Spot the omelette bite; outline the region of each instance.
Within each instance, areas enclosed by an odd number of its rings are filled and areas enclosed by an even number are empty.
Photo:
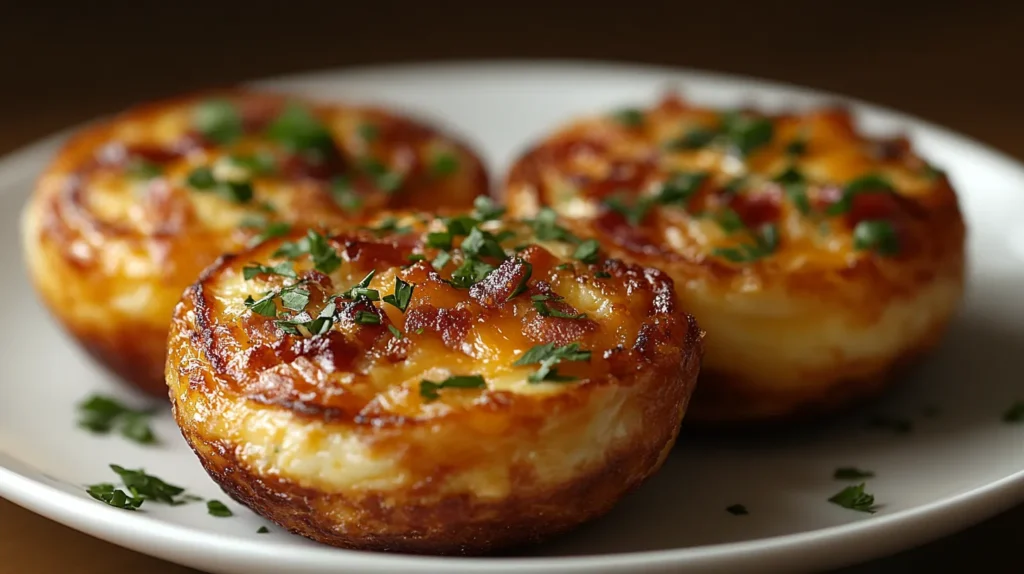
[[[329,235],[317,229],[295,232],[217,261],[185,292],[172,321],[166,374],[176,422],[209,474],[230,496],[290,531],[330,545],[358,549],[431,554],[474,554],[548,538],[603,514],[659,468],[674,442],[699,370],[703,332],[677,302],[671,278],[659,271],[607,258],[594,243],[575,237],[551,217],[522,222],[503,219],[500,209],[481,199],[476,210],[436,216],[401,211]]]
[[[317,102],[284,94],[239,90],[219,91],[148,104],[83,129],[66,144],[40,178],[23,214],[23,243],[31,278],[42,300],[67,331],[95,358],[123,379],[153,394],[166,394],[163,376],[167,331],[172,311],[183,291],[216,257],[308,225],[341,225],[383,208],[471,208],[474,197],[487,192],[488,178],[478,158],[462,142],[418,121],[383,109]]]
[[[881,392],[903,368],[936,347],[963,296],[966,227],[948,176],[917,155],[907,138],[872,139],[860,133],[846,109],[822,108],[802,113],[769,114],[753,109],[722,110],[692,105],[672,92],[655,105],[578,118],[544,137],[518,159],[507,175],[503,191],[511,216],[532,217],[549,210],[568,221],[566,225],[580,236],[596,238],[612,257],[663,270],[673,277],[681,303],[709,334],[701,378],[687,422],[732,424],[817,416]]]

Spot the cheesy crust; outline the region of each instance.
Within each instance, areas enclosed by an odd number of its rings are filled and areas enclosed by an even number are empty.
[[[163,378],[167,329],[174,305],[203,268],[225,252],[235,252],[266,236],[283,233],[291,226],[340,225],[385,208],[470,208],[473,198],[488,191],[488,176],[476,155],[458,140],[418,121],[384,109],[318,102],[287,95],[238,89],[210,92],[148,104],[87,128],[69,140],[39,180],[23,215],[23,243],[31,277],[41,298],[63,325],[91,354],[120,377],[155,395],[167,393]]]
[[[881,391],[898,369],[935,347],[963,296],[965,229],[957,198],[946,176],[915,154],[907,138],[871,139],[859,133],[848,111],[837,108],[770,115],[755,109],[722,110],[688,104],[676,93],[668,93],[654,106],[577,119],[554,131],[520,157],[509,172],[502,192],[513,216],[531,216],[550,208],[578,235],[597,238],[613,257],[661,269],[673,276],[681,302],[708,332],[706,360],[688,421],[732,424],[818,415]]]
[[[328,544],[351,548],[437,554],[477,554],[497,548],[544,539],[602,514],[659,468],[674,442],[700,367],[703,333],[676,301],[672,280],[664,273],[604,257],[551,221],[506,221],[492,205],[489,210],[436,216],[413,212],[382,215],[367,228],[350,228],[330,237],[314,229],[271,240],[242,254],[220,258],[185,294],[172,320],[166,374],[176,422],[209,473],[232,497],[293,532]]]

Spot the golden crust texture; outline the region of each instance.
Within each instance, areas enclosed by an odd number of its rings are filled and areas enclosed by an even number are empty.
[[[708,334],[702,377],[688,422],[738,423],[818,415],[876,393],[892,380],[892,372],[930,350],[940,339],[963,294],[965,226],[955,193],[945,175],[917,156],[906,138],[869,139],[858,132],[848,111],[836,108],[771,115],[751,109],[717,110],[692,105],[671,93],[652,107],[578,119],[552,133],[520,157],[508,174],[502,193],[512,216],[532,216],[550,208],[579,236],[597,238],[612,257],[663,270],[673,277],[682,306],[693,313]]]
[[[544,539],[601,515],[658,469],[674,442],[700,367],[703,333],[677,303],[671,279],[664,273],[606,258],[592,242],[581,241],[552,219],[505,221],[496,207],[481,199],[476,210],[439,217],[413,212],[385,213],[366,225],[328,236],[315,229],[278,238],[210,266],[185,294],[172,320],[166,375],[177,424],[211,476],[234,498],[293,532],[334,546],[430,554],[473,554]]]
[[[94,356],[122,378],[154,394],[166,393],[163,377],[167,329],[174,305],[199,272],[224,252],[234,252],[259,239],[285,231],[289,225],[343,224],[383,208],[469,208],[475,196],[486,193],[489,179],[480,161],[466,146],[426,125],[382,109],[316,102],[286,95],[227,89],[145,105],[83,130],[67,143],[41,177],[23,215],[23,241],[31,277],[44,302],[67,329]]]

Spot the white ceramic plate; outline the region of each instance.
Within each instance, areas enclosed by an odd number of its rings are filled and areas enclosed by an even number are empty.
[[[300,76],[258,84],[320,96],[384,102],[434,117],[477,143],[496,176],[527,143],[574,114],[654,101],[665,88],[678,87],[692,100],[720,105],[751,103],[770,108],[844,102],[853,105],[863,128],[876,133],[906,132],[927,157],[947,170],[962,196],[970,230],[970,294],[945,346],[923,368],[881,402],[823,425],[744,440],[684,436],[661,472],[605,518],[549,544],[506,556],[475,559],[417,557],[354,552],[321,546],[271,527],[270,534],[256,534],[266,522],[223,496],[186,447],[167,412],[155,424],[164,446],[146,449],[116,437],[95,437],[76,428],[75,403],[90,392],[103,391],[138,400],[95,367],[57,328],[37,303],[23,273],[16,219],[34,179],[61,140],[61,135],[0,160],[0,260],[2,293],[0,347],[0,494],[43,515],[117,544],[194,567],[222,573],[419,572],[668,572],[808,570],[836,567],[894,552],[968,526],[1024,499],[1024,425],[1005,424],[1000,417],[1015,400],[1024,398],[1024,380],[1018,374],[1024,343],[1024,169],[1009,158],[969,140],[916,119],[841,98],[760,81],[684,71],[587,63],[483,63],[380,68]],[[141,468],[203,496],[224,499],[236,514],[231,518],[212,518],[201,504],[171,507],[152,504],[135,513],[110,508],[88,497],[81,485],[112,480],[107,463]],[[826,500],[847,484],[831,478],[834,468],[850,464],[878,472],[867,484],[882,508],[874,515],[844,509]],[[865,421],[878,414],[912,420],[914,431],[902,435],[871,428]],[[724,510],[735,502],[748,506],[749,516],[733,516]]]

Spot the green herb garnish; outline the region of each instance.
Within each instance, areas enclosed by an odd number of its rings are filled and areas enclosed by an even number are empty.
[[[136,179],[147,180],[158,177],[163,174],[163,170],[162,165],[141,159],[134,159],[125,166],[125,171],[128,176]]]
[[[249,247],[255,247],[272,238],[281,237],[288,234],[292,228],[291,224],[284,222],[272,222],[266,224],[262,231],[251,239],[248,244]]]
[[[592,264],[597,263],[600,246],[598,242],[592,238],[588,240],[584,241],[578,245],[573,255],[573,258],[588,264]]]
[[[715,131],[699,127],[690,130],[683,135],[666,142],[665,148],[671,150],[692,150],[702,148],[712,143],[717,135]]]
[[[889,256],[898,254],[900,250],[899,238],[891,222],[884,220],[864,220],[857,224],[853,232],[853,245],[856,250],[871,250],[879,254]]]
[[[396,276],[394,293],[383,297],[383,302],[387,303],[395,307],[404,313],[408,307],[415,286],[402,280]]]
[[[591,359],[591,350],[581,350],[578,343],[573,343],[560,347],[555,347],[553,342],[533,347],[527,351],[517,360],[512,365],[517,366],[523,366],[537,364],[541,365],[537,371],[528,376],[528,380],[532,383],[549,382],[565,382],[575,380],[577,378],[559,375],[554,366],[564,361],[577,362],[585,362]]]
[[[116,428],[122,436],[141,444],[154,444],[158,442],[149,424],[148,418],[153,414],[153,410],[140,410],[131,408],[111,397],[100,395],[92,395],[78,405],[80,418],[78,422],[79,426],[99,434],[107,434]]]
[[[355,300],[360,299],[366,299],[372,301],[376,301],[380,299],[379,290],[369,289],[369,285],[376,273],[376,270],[371,270],[367,275],[356,284],[346,291],[339,295],[341,297],[345,299]]]
[[[617,111],[612,114],[613,119],[614,119],[621,124],[628,127],[640,127],[644,122],[644,113],[642,110],[634,108],[628,108]]]
[[[498,219],[506,212],[506,208],[495,203],[488,196],[478,196],[474,201],[474,206],[473,217],[482,222],[491,220]]]
[[[355,191],[349,178],[345,176],[340,176],[331,181],[330,191],[332,198],[337,205],[347,212],[353,212],[358,210],[363,204],[363,200]]]
[[[509,301],[528,290],[528,282],[532,276],[533,267],[530,263],[518,258],[515,259],[517,263],[524,268],[525,272],[511,293],[507,296],[506,301]]]
[[[852,207],[854,198],[858,195],[868,193],[894,193],[894,188],[887,178],[879,174],[867,174],[849,182],[844,186],[843,193],[839,200],[826,209],[826,213],[833,216],[842,214],[848,212]]]
[[[243,134],[244,128],[242,116],[234,104],[226,100],[215,99],[203,102],[196,106],[192,119],[193,127],[211,142],[222,145],[228,144],[240,138]]]
[[[449,284],[461,288],[468,288],[486,278],[494,269],[492,265],[474,258],[467,258],[460,266],[453,271],[451,280]]]
[[[207,503],[207,508],[209,515],[217,517],[229,517],[233,516],[232,511],[222,502],[215,500],[209,500]]]
[[[330,132],[321,121],[309,110],[305,107],[296,103],[289,103],[266,128],[266,136],[293,152],[312,152],[318,154],[324,154],[334,149],[334,142]]]
[[[448,252],[442,251],[432,260],[431,264],[435,271],[441,271],[444,267],[451,260],[451,256]]]
[[[297,276],[293,268],[293,264],[289,260],[273,266],[268,266],[257,263],[251,263],[243,268],[243,276],[245,280],[250,280],[261,274],[276,275],[292,278],[296,278]]]
[[[849,486],[827,500],[844,508],[872,514],[876,512],[876,508],[874,504],[875,500],[874,496],[868,493],[864,492],[865,484],[861,483],[862,484]]]
[[[874,477],[875,473],[871,471],[862,470],[855,467],[839,467],[834,472],[834,478],[838,480],[860,480]]]
[[[734,263],[746,263],[758,260],[769,256],[776,251],[779,243],[778,228],[776,224],[764,224],[755,234],[755,244],[742,244],[737,247],[727,248],[717,248],[712,250],[712,254]]]
[[[540,209],[536,217],[530,222],[537,239],[544,241],[552,240],[573,243],[578,243],[579,239],[568,230],[557,223],[557,213],[549,207],[545,207]]]
[[[500,244],[492,234],[482,230],[478,227],[474,227],[460,245],[460,249],[468,256],[473,257],[489,256],[501,259],[505,258],[505,253]]]
[[[431,161],[429,167],[430,174],[436,177],[443,177],[451,175],[458,171],[459,165],[459,161],[457,156],[451,153],[439,153],[434,156]]]
[[[439,399],[438,390],[445,388],[481,389],[486,388],[486,381],[482,376],[476,375],[462,375],[460,376],[451,376],[440,382],[436,382],[424,379],[420,383],[419,389],[421,396],[429,401]]]
[[[265,526],[261,526],[257,531],[258,534],[262,534],[269,533],[269,529]]]
[[[759,148],[771,142],[774,134],[774,128],[771,119],[754,117],[738,112],[731,112],[723,115],[722,120],[722,126],[725,136],[731,145],[737,150],[741,157],[747,157]]]
[[[92,497],[116,508],[133,511],[137,510],[143,504],[144,499],[140,497],[132,496],[117,488],[113,484],[107,483],[89,485],[86,492]]]
[[[362,171],[373,180],[375,186],[384,192],[391,193],[398,191],[401,187],[404,181],[404,175],[400,172],[390,170],[385,164],[374,158],[370,157],[366,157],[359,162],[359,166]]]
[[[737,516],[744,515],[748,515],[749,513],[747,509],[744,505],[737,504],[726,507],[726,511],[733,515]]]
[[[556,294],[540,294],[530,297],[533,305],[540,315],[547,317],[563,318],[576,320],[586,318],[586,314],[582,313],[575,315],[565,313],[549,306],[547,302],[552,302],[563,301],[562,297]]]
[[[403,335],[401,331],[393,325],[389,324],[387,328],[396,339],[402,339]]]
[[[178,497],[184,493],[184,488],[168,483],[157,477],[148,474],[142,469],[132,470],[111,463],[110,468],[119,475],[124,485],[134,497],[139,497],[156,502],[172,505],[182,505],[195,497]]]
[[[381,324],[381,317],[376,313],[362,310],[358,310],[354,316],[354,323],[362,325],[377,325]]]
[[[377,125],[369,123],[362,123],[357,128],[357,132],[360,138],[367,142],[374,142],[379,136],[380,130]]]
[[[295,242],[288,242],[283,244],[273,253],[271,257],[285,257],[293,259],[305,254],[310,255],[316,269],[326,274],[333,273],[341,264],[341,259],[337,252],[330,245],[327,238],[311,228],[305,237]]]

